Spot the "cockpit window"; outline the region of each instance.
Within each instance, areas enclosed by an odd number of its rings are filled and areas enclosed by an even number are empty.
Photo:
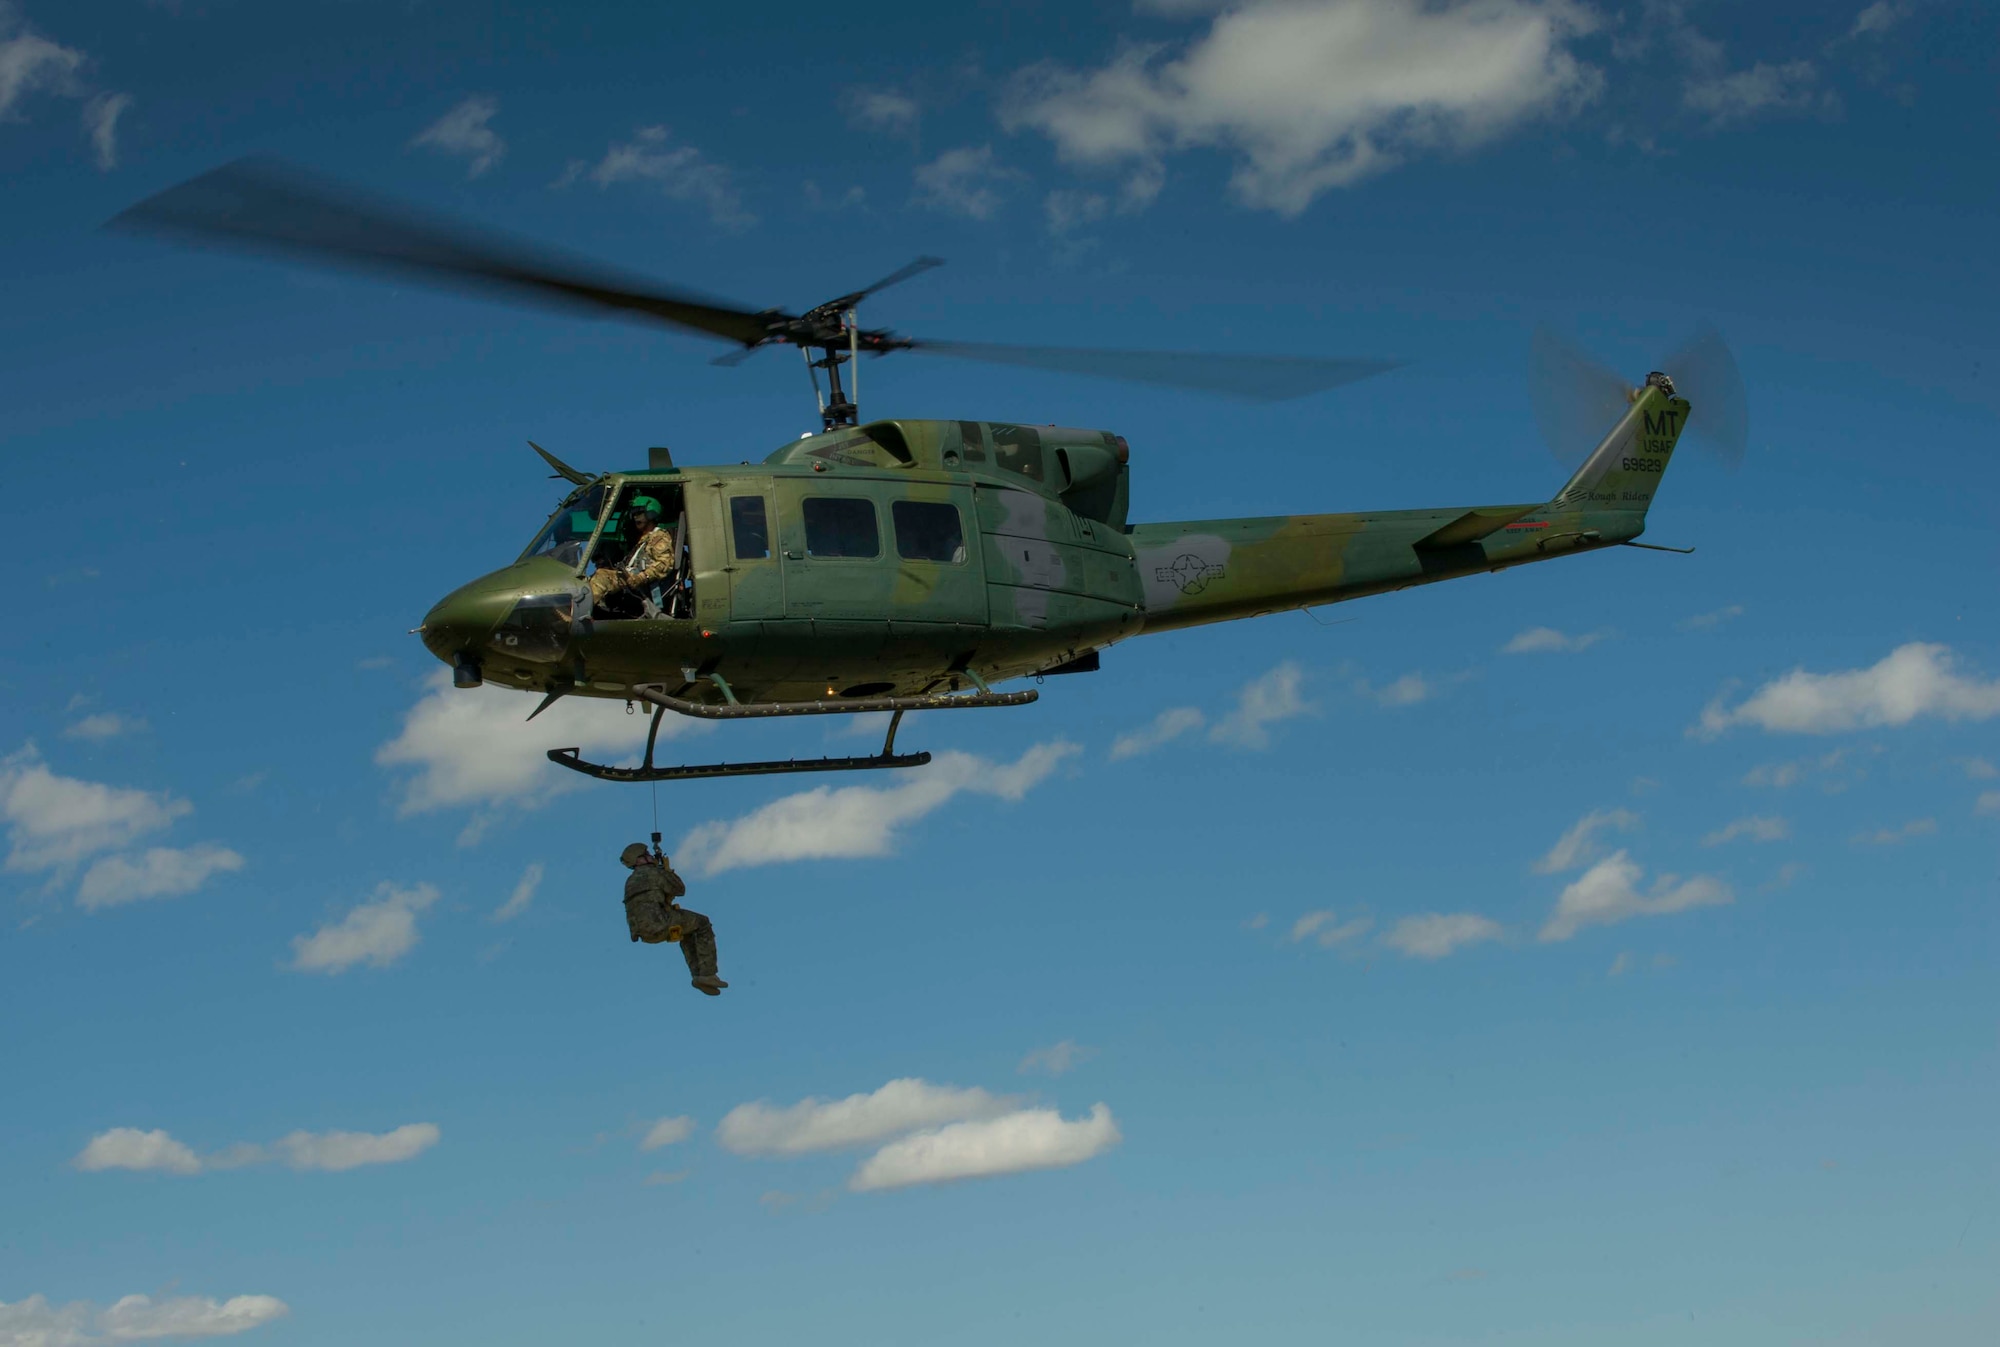
[[[524,555],[524,558],[549,556],[565,566],[580,566],[604,503],[605,487],[598,484],[572,495],[549,521],[542,533]]]

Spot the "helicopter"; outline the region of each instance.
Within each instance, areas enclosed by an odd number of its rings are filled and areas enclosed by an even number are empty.
[[[1323,605],[1620,546],[1687,552],[1636,541],[1694,407],[1670,373],[1655,371],[1636,387],[1552,344],[1536,356],[1576,396],[1536,394],[1543,429],[1588,451],[1551,499],[1510,504],[1161,522],[1130,521],[1131,445],[1112,430],[974,420],[860,419],[859,356],[914,352],[1195,388],[1267,400],[1305,395],[1392,370],[1397,361],[1047,348],[909,338],[858,323],[863,300],[940,264],[929,257],[801,313],[743,308],[427,216],[271,161],[238,161],[141,201],[111,221],[111,227],[309,257],[697,332],[735,345],[714,363],[730,365],[776,345],[800,350],[820,409],[822,430],[778,446],[760,462],[697,467],[655,447],[643,469],[586,472],[529,443],[569,490],[517,559],[450,592],[413,629],[463,689],[490,684],[543,694],[530,719],[565,696],[617,699],[653,708],[639,766],[587,762],[576,748],[548,750],[552,762],[602,780],[636,782],[922,766],[930,753],[896,751],[905,713],[1019,706],[1037,700],[1036,689],[995,690],[1008,681],[1099,670],[1102,650],[1137,636]],[[653,760],[666,713],[715,721],[890,712],[886,739],[872,755],[667,766]],[[635,516],[672,522],[672,572],[642,589],[593,598],[588,577],[632,554]],[[1719,390],[1716,442],[1740,455],[1742,400],[1734,362],[1711,332],[1687,356]]]

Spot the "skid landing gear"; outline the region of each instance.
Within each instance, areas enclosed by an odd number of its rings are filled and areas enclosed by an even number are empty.
[[[584,761],[577,747],[548,750],[547,757],[558,765],[605,781],[642,782],[796,773],[904,768],[925,765],[933,759],[929,752],[896,754],[893,742],[905,711],[956,709],[1025,705],[1039,698],[1036,690],[997,694],[985,689],[975,694],[869,698],[791,703],[740,703],[718,678],[727,701],[721,705],[689,701],[656,687],[634,688],[634,697],[655,706],[641,766],[626,768]],[[716,720],[755,719],[805,715],[856,714],[887,711],[893,714],[881,752],[874,755],[659,767],[652,762],[660,723],[667,710],[698,718]]]

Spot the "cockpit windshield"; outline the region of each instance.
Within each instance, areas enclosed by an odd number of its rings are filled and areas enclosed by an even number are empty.
[[[545,556],[551,557],[566,566],[579,566],[604,506],[606,487],[598,483],[575,493],[567,499],[552,517],[539,537],[523,555],[523,559]]]

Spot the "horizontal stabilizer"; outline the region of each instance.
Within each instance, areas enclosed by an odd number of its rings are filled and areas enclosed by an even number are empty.
[[[1469,510],[1416,542],[1414,546],[1419,549],[1440,549],[1473,542],[1535,512],[1542,507],[1537,505]]]

